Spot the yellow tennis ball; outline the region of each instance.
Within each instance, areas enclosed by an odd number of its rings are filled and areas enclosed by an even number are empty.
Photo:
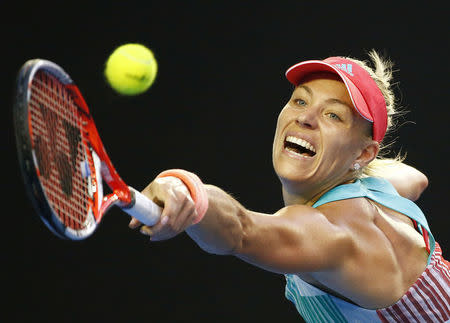
[[[134,43],[120,46],[114,50],[107,60],[105,68],[105,77],[112,88],[119,93],[123,95],[137,95],[146,91],[153,83],[156,77],[158,66],[152,51],[143,45]]]

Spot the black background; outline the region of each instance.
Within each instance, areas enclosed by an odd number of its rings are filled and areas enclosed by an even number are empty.
[[[2,132],[8,143],[1,149],[7,183],[2,188],[3,201],[11,207],[4,211],[4,232],[13,235],[4,242],[4,269],[10,270],[3,276],[7,298],[6,321],[79,322],[109,321],[114,322],[228,322],[232,321],[287,322],[300,320],[294,308],[284,297],[284,278],[251,266],[234,258],[209,255],[202,251],[184,234],[166,242],[150,243],[145,237],[128,229],[128,217],[118,209],[110,211],[94,236],[82,242],[62,241],[52,235],[35,215],[25,193],[16,157],[12,121],[12,102],[16,72],[25,61],[32,58],[44,58],[56,62],[68,72],[84,94],[110,157],[124,181],[141,190],[161,171],[170,168],[184,168],[197,173],[205,182],[214,184],[231,193],[248,208],[270,213],[282,207],[280,187],[271,165],[271,148],[277,115],[290,95],[291,87],[284,77],[286,68],[302,60],[324,58],[334,55],[346,55],[365,59],[367,50],[374,48],[387,55],[396,63],[397,94],[401,105],[410,111],[402,122],[393,151],[408,152],[407,162],[423,171],[429,177],[430,185],[419,201],[437,240],[448,252],[450,246],[448,223],[448,124],[448,17],[440,4],[397,7],[390,2],[371,2],[356,6],[338,2],[270,1],[149,1],[125,1],[115,5],[108,2],[65,2],[58,5],[44,5],[34,2],[17,4],[20,8],[1,4],[2,15],[12,17],[9,23],[2,22],[2,53],[7,55],[2,75],[4,112]],[[146,94],[134,97],[120,97],[109,88],[103,77],[104,62],[115,47],[128,42],[141,42],[153,50],[159,64],[159,72],[155,83]]]

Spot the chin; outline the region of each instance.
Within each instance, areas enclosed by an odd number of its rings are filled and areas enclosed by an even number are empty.
[[[282,183],[291,183],[295,182],[299,183],[306,182],[310,179],[311,175],[307,170],[307,169],[299,167],[299,165],[295,165],[294,163],[281,160],[277,160],[279,161],[274,163],[274,168],[275,172]]]

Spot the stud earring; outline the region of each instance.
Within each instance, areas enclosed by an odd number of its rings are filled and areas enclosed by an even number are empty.
[[[355,171],[359,170],[361,166],[360,165],[359,163],[355,163],[353,166],[353,168]]]

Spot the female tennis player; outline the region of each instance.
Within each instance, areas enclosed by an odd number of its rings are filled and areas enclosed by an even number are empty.
[[[380,153],[386,132],[391,130],[396,112],[394,95],[390,86],[392,75],[392,64],[373,51],[369,53],[371,64],[351,58],[337,57],[298,63],[287,70],[286,77],[295,86],[291,97],[279,115],[273,145],[273,166],[281,182],[285,206],[274,214],[264,214],[248,210],[237,201],[218,187],[202,184],[196,175],[182,170],[169,170],[159,175],[142,193],[164,207],[160,221],[154,227],[142,226],[135,218],[129,223],[132,228],[141,227],[141,232],[150,236],[153,241],[168,239],[184,231],[204,250],[210,253],[234,256],[269,271],[284,274],[286,278],[286,297],[293,302],[301,316],[308,322],[443,322],[450,319],[450,279],[449,266],[431,232],[422,211],[413,203],[428,185],[428,180],[421,172],[403,163],[400,158],[384,159]]]

